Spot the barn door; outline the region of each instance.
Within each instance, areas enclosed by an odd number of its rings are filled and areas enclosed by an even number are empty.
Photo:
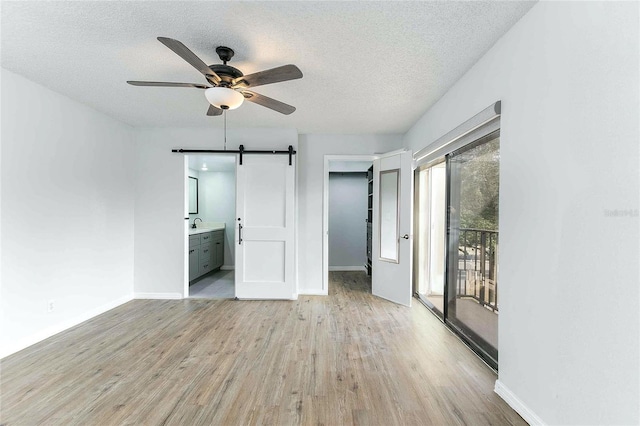
[[[236,297],[240,299],[295,299],[297,295],[294,262],[294,248],[295,156],[289,166],[289,155],[244,155],[243,165],[237,164],[236,209],[236,231],[235,248],[236,258],[235,281]]]

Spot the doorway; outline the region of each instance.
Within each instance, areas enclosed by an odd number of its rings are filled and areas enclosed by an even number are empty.
[[[343,278],[350,277],[360,282],[366,281],[370,290],[370,275],[367,270],[367,259],[368,241],[367,224],[371,206],[369,184],[370,175],[369,170],[373,165],[374,155],[326,155],[324,165],[323,240],[323,285],[321,294],[327,295],[329,290],[329,273]]]
[[[413,240],[411,226],[411,196],[413,188],[411,177],[411,154],[406,148],[381,154],[359,156],[339,155],[325,155],[324,173],[323,206],[323,289],[318,294],[329,295],[329,205],[329,179],[331,168],[340,163],[366,162],[360,170],[371,172],[367,180],[367,196],[371,198],[371,203],[367,202],[367,208],[372,211],[371,242],[367,243],[366,238],[362,252],[371,256],[371,290],[372,294],[398,304],[411,306],[411,260],[410,248]],[[371,218],[368,213],[361,218],[363,231],[370,222]],[[362,262],[366,272],[368,263]]]
[[[209,154],[207,155],[185,155],[186,208],[188,221],[185,231],[186,236],[185,277],[185,298],[227,299],[235,297],[235,254],[234,250],[236,205],[236,154]]]

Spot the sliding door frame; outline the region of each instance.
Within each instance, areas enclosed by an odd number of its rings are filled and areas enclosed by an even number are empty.
[[[450,322],[449,317],[449,297],[456,297],[449,292],[451,252],[451,244],[456,245],[459,241],[451,236],[449,231],[451,227],[450,218],[451,194],[451,172],[450,157],[456,152],[465,151],[488,141],[490,135],[500,135],[501,102],[498,101],[418,152],[414,153],[414,235],[418,235],[414,240],[413,253],[414,257],[413,278],[413,288],[414,296],[463,341],[474,352],[489,366],[498,371],[498,347],[494,353],[490,353],[472,339],[484,341],[479,335],[463,325],[458,321]],[[445,263],[445,276],[442,318],[435,306],[419,294],[419,240],[420,230],[419,199],[420,193],[419,172],[446,160],[446,235],[444,259]]]

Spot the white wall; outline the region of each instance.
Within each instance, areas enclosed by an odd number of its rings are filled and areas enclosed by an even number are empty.
[[[134,284],[136,297],[182,297],[184,285],[185,232],[186,226],[184,218],[185,164],[183,155],[171,152],[172,148],[211,149],[223,149],[223,134],[220,128],[140,128],[135,130],[136,191],[135,202],[135,263]],[[298,135],[295,129],[228,129],[227,146],[228,150],[236,150],[241,143],[247,149],[275,149],[282,150],[293,144],[295,149],[298,144]]]
[[[368,204],[368,180],[366,172],[359,172],[337,173],[329,173],[329,266],[330,270],[344,270],[339,267],[356,267],[363,270],[366,263],[366,236],[367,231],[366,224]]]
[[[298,173],[298,222],[299,294],[326,294],[327,289],[323,288],[322,262],[323,220],[322,216],[323,207],[324,155],[362,155],[387,152],[400,148],[402,144],[402,135],[349,135],[327,134],[308,134],[299,136]]]
[[[205,222],[225,222],[224,263],[225,268],[234,266],[235,248],[235,227],[236,219],[235,215],[236,187],[236,176],[235,171],[201,171],[199,174],[200,178],[199,182],[200,192],[200,218]]]
[[[549,424],[639,424],[639,359],[639,219],[639,92],[638,3],[542,2],[533,7],[501,40],[414,125],[404,138],[405,145],[417,151],[497,100],[502,100],[500,204],[500,250],[499,389],[515,405],[524,411],[530,421],[537,419]],[[609,217],[609,210],[635,210],[635,216]]]
[[[2,68],[1,74],[2,204],[1,227],[2,327],[0,335],[1,356],[14,352],[130,299],[133,291],[133,172],[132,129],[100,113]],[[48,314],[46,303],[54,299],[54,310]]]

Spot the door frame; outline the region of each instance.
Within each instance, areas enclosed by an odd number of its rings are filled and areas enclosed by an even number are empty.
[[[188,300],[189,296],[189,232],[190,227],[189,210],[189,155],[183,155],[183,180],[184,184],[183,199],[183,214],[184,218],[183,235],[183,263],[182,261],[183,269],[183,298]]]
[[[373,161],[381,155],[369,154],[367,155],[324,155],[323,186],[323,208],[322,212],[323,218],[323,223],[322,228],[323,232],[322,237],[323,241],[322,268],[323,279],[321,291],[316,294],[321,295],[328,295],[329,275],[329,241],[328,237],[329,227],[329,170],[331,161],[350,162]]]

